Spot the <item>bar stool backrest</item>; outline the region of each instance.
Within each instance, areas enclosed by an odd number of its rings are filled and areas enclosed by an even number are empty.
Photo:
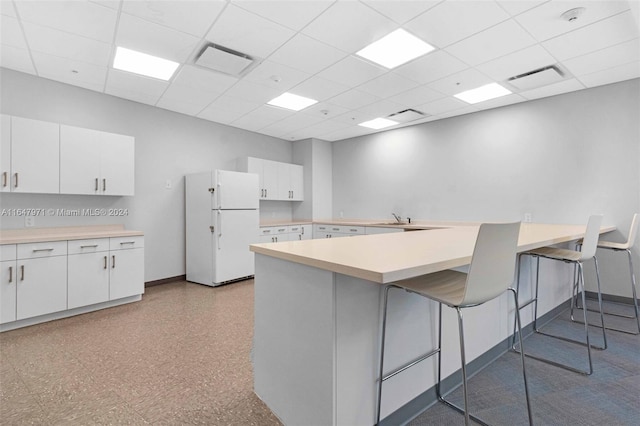
[[[591,259],[595,255],[598,241],[599,237],[599,233],[603,217],[602,215],[591,215],[588,221],[586,230],[582,245],[581,251],[581,255],[580,260],[582,261]]]
[[[513,282],[515,269],[517,248],[520,226],[520,221],[515,223],[493,224],[481,224],[476,242],[466,281],[465,292],[460,306],[474,305],[483,303],[496,297],[508,289]]]
[[[635,242],[639,225],[640,221],[640,214],[635,212],[632,222],[627,241],[626,246],[628,249],[632,248]]]

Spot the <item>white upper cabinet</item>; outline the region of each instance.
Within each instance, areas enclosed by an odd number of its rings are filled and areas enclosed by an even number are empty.
[[[0,191],[11,191],[11,117],[7,115],[0,115],[0,174],[1,172],[0,181]]]
[[[9,171],[7,181],[11,192],[38,193],[59,193],[59,177],[60,173],[59,152],[59,124],[17,117],[11,117],[10,134],[10,142],[6,142],[5,120],[3,118],[2,142],[3,190],[8,190],[4,185],[4,173]],[[10,152],[10,171],[4,168],[6,163],[5,156]]]
[[[303,166],[250,157],[238,159],[238,170],[245,172],[258,174],[260,178],[259,200],[267,200],[303,201]]]
[[[290,164],[289,171],[290,181],[289,179],[291,194],[291,200],[296,201],[301,201],[304,199],[303,188],[303,166],[292,164]]]
[[[130,195],[134,195],[134,172],[135,168],[134,159],[135,151],[134,138],[127,136],[71,126],[61,125],[60,152],[60,192],[66,194]]]

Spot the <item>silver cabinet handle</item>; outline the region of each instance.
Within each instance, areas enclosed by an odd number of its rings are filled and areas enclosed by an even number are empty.
[[[127,241],[123,242],[120,242],[120,245],[133,244],[135,244],[135,241]]]
[[[36,252],[50,252],[54,250],[54,248],[45,248],[41,249],[33,249],[34,254]]]
[[[98,247],[98,244],[95,244],[91,245],[81,245],[80,247],[81,249],[88,248],[94,248]]]
[[[15,183],[14,187],[17,188],[18,186],[18,173],[16,173],[18,172],[14,173]]]
[[[106,271],[107,267],[107,256],[104,256],[104,264],[103,269],[105,269]]]
[[[11,266],[9,266],[9,281],[7,282],[12,283],[13,281],[13,267]]]
[[[304,226],[300,229],[302,229],[302,235],[304,235]]]
[[[24,275],[25,277],[24,270],[24,265],[21,265],[21,281],[24,281]]]
[[[6,187],[7,185],[8,175],[6,171],[4,172],[3,173],[3,187]]]
[[[106,178],[103,178],[103,192],[106,192]]]
[[[95,178],[95,191],[98,191],[99,189],[99,178]]]
[[[115,269],[115,255],[112,255],[112,269]]]
[[[268,191],[269,190],[265,189],[265,199],[267,197]]]

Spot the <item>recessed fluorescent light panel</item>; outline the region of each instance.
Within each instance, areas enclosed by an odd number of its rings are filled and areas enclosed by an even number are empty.
[[[434,47],[414,36],[402,29],[398,29],[379,40],[373,43],[356,53],[357,55],[383,66],[388,69],[392,69],[413,59],[432,51]]]
[[[395,121],[383,118],[377,118],[372,120],[361,123],[358,125],[365,127],[377,130],[381,129],[395,125],[400,123]]]
[[[474,104],[513,93],[497,83],[491,83],[489,84],[454,95],[455,97],[468,103]]]
[[[281,95],[275,98],[268,102],[268,105],[270,105],[292,110],[297,111],[301,110],[318,102],[317,100],[312,99],[290,93],[286,92]]]
[[[167,81],[171,78],[179,65],[179,63],[154,56],[128,49],[121,47],[117,47],[113,65],[113,68]]]

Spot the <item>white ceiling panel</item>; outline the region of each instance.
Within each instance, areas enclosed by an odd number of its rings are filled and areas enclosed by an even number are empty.
[[[550,1],[540,6],[523,13],[515,18],[523,27],[539,41],[543,41],[588,25],[619,13],[629,9],[629,3],[625,0],[593,1],[564,1]],[[565,20],[561,15],[566,11],[583,6],[586,10],[576,20],[570,21]]]
[[[0,1],[0,13],[1,15],[10,16],[16,18],[17,18],[17,15],[14,8],[13,2],[9,1]]]
[[[565,80],[558,83],[518,93],[522,96],[529,100],[547,97],[561,94],[573,91],[584,89],[584,85],[574,78],[574,79]]]
[[[176,77],[173,78],[173,83],[177,85],[191,87],[200,90],[214,92],[224,92],[238,81],[238,78],[219,73],[213,71],[200,68],[196,66],[188,65],[184,65],[180,70]]]
[[[534,44],[535,40],[515,22],[511,21],[506,21],[472,36],[466,39],[449,46],[446,51],[465,62],[472,65],[477,65],[530,46]]]
[[[0,41],[3,46],[10,46],[21,49],[28,49],[19,21],[15,18],[4,15],[3,14],[0,18]]]
[[[299,31],[326,9],[331,6],[334,0],[320,0],[288,1],[278,0],[274,1],[254,0],[234,0],[233,4],[263,17],[294,30]]]
[[[394,70],[396,73],[418,82],[423,83],[429,83],[444,77],[448,75],[453,74],[468,68],[468,65],[443,50],[438,50],[415,60]]]
[[[391,72],[383,75],[358,86],[358,90],[366,92],[383,98],[387,98],[396,95],[412,88],[416,87],[420,84],[401,76],[395,73]]]
[[[0,66],[22,72],[32,74],[36,74],[36,71],[34,67],[28,50],[16,48],[11,46],[2,45],[0,48]]]
[[[55,1],[16,1],[16,6],[22,20],[34,23],[107,43],[112,43],[115,25],[117,18],[117,11],[85,0],[63,2]]]
[[[149,22],[135,16],[124,13],[121,13],[118,29],[116,36],[116,45],[144,53],[179,62],[184,62],[189,58],[200,41],[198,38],[164,26]]]
[[[527,99],[517,94],[508,95],[478,103],[473,105],[473,107],[479,110],[496,108],[526,101]]]
[[[334,47],[350,53],[354,53],[362,48],[386,35],[398,27],[395,22],[359,2],[346,0],[339,0],[301,31],[307,35]]]
[[[247,74],[243,79],[259,84],[264,85],[283,92],[287,91],[301,82],[309,78],[311,75],[307,73],[269,60],[265,60]]]
[[[94,3],[117,10],[119,9],[122,2],[121,0],[88,0],[92,3]]]
[[[593,87],[636,78],[640,78],[640,62],[636,60],[636,61],[615,67],[593,73],[580,76],[579,79],[586,87]]]
[[[145,77],[121,71],[110,69],[107,77],[106,92],[117,96],[121,96],[125,93],[131,93],[131,96],[125,97],[128,99],[138,101],[149,104],[155,104],[169,85],[169,83],[159,80]]]
[[[427,42],[439,48],[443,48],[472,35],[488,28],[509,18],[508,14],[493,1],[460,1],[446,1],[439,4],[407,23],[404,27],[420,37]],[[455,21],[455,25],[450,24]]]
[[[303,128],[319,123],[325,119],[314,115],[302,114],[296,114],[285,118],[275,123],[265,127],[260,131],[266,131],[270,135],[278,137],[294,131]]]
[[[196,115],[203,109],[202,105],[195,103],[162,97],[155,105],[157,107],[169,110],[183,114],[192,116]]]
[[[312,116],[318,119],[318,121],[337,117],[349,111],[351,109],[346,108],[326,102],[318,102],[318,103],[306,108],[301,111],[304,115]]]
[[[107,67],[102,67],[79,61],[72,61],[68,59],[37,52],[32,53],[34,63],[39,75],[43,77],[86,88],[93,90],[102,91],[106,81],[107,71]]]
[[[555,58],[539,45],[537,44],[532,46],[477,66],[477,69],[496,81],[500,81],[531,71],[547,66],[555,64],[556,62]]]
[[[628,11],[614,16],[544,42],[542,44],[550,53],[560,60],[564,60],[579,56],[633,39],[638,37],[639,31],[631,12]]]
[[[323,135],[323,139],[330,141],[342,140],[369,134],[370,130],[362,126],[351,126],[349,127],[332,132]]]
[[[345,57],[347,53],[316,40],[303,34],[298,34],[269,56],[270,60],[310,73],[316,73],[326,68]]]
[[[364,92],[357,90],[350,90],[327,100],[329,103],[344,107],[350,109],[357,109],[369,104],[376,102],[380,100],[380,98],[374,95]]]
[[[290,29],[261,17],[236,6],[229,4],[222,13],[205,38],[212,42],[251,56],[265,58],[292,37],[296,33]]]
[[[407,107],[412,107],[426,103],[435,100],[440,99],[446,96],[440,92],[436,91],[425,86],[419,86],[398,94],[389,98],[389,100]]]
[[[232,125],[238,127],[249,130],[255,131],[279,121],[293,114],[293,111],[286,110],[281,108],[268,106],[261,106],[238,119],[232,122]]]
[[[199,113],[197,117],[216,122],[225,124],[229,124],[236,120],[245,114],[245,112],[241,112],[228,108],[224,106],[216,105],[211,105]]]
[[[476,88],[492,82],[492,80],[475,69],[471,68],[449,76],[429,84],[428,87],[434,90],[450,95],[454,95],[464,91]]]
[[[362,0],[363,3],[370,7],[371,7],[399,24],[403,24],[436,5],[443,0],[428,0],[424,1],[402,0]]]
[[[31,50],[74,60],[86,62],[96,65],[103,66],[108,66],[110,61],[111,45],[95,40],[31,23],[24,22],[23,25],[27,42]]]
[[[247,113],[257,108],[263,104],[263,103],[254,102],[248,101],[224,94],[218,98],[208,107],[221,108],[225,108],[232,111],[239,113],[238,117]]]
[[[154,95],[133,90],[124,88],[114,87],[107,85],[105,91],[105,93],[110,95],[129,100],[139,103],[155,106],[159,99],[161,95]]]
[[[386,117],[391,114],[396,113],[406,108],[401,105],[388,100],[381,100],[372,104],[366,105],[361,108],[347,112],[335,118],[335,120],[349,124],[357,124],[380,117]]]
[[[580,76],[589,74],[632,62],[640,59],[640,39],[635,39],[614,46],[568,60],[563,63],[565,67],[576,76]]]
[[[470,105],[455,98],[447,97],[418,106],[418,110],[431,115],[438,115],[459,109],[464,108]]]
[[[190,103],[195,106],[199,106],[198,112],[207,106],[222,94],[221,92],[213,92],[205,91],[187,86],[173,84],[162,94],[162,99],[172,100]]]
[[[321,136],[328,133],[343,129],[350,125],[336,120],[329,119],[316,124],[314,124],[305,128],[294,131],[284,136],[285,139],[296,140],[306,139],[312,137]]]
[[[180,2],[160,0],[139,0],[137,1],[128,1],[123,4],[123,11],[127,13],[164,26],[201,38],[207,33],[213,21],[223,9],[226,3],[224,0],[189,1],[189,8],[185,8]]]
[[[317,74],[320,77],[346,85],[355,87],[361,84],[385,73],[386,72],[383,68],[352,56],[349,56]]]
[[[538,6],[550,0],[499,0],[496,2],[512,16],[518,15],[528,10]]]
[[[318,77],[312,77],[291,89],[291,92],[298,95],[308,97],[320,101],[326,100],[346,91],[349,90],[349,86],[338,83]]]
[[[469,106],[464,107],[459,109],[451,110],[439,114],[436,116],[440,119],[448,118],[472,113],[479,111],[474,107],[469,105]]]
[[[276,89],[244,80],[241,80],[225,92],[225,94],[234,97],[247,101],[260,104],[266,103],[283,93],[283,90]]]

